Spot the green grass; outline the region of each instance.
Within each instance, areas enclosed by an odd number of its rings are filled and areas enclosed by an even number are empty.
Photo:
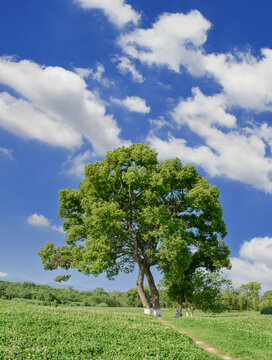
[[[173,316],[173,312],[166,311],[164,314],[164,319],[180,328],[182,330],[218,349],[221,353],[230,355],[245,360],[272,360],[272,316],[266,315],[261,315],[257,312],[227,313],[220,315],[211,316],[201,313],[196,314],[193,319],[184,317],[176,320]]]
[[[6,301],[0,301],[0,360],[38,359],[45,360],[92,360],[96,359],[107,360],[149,359],[216,360],[220,359],[195,346],[191,339],[160,323],[155,318],[139,315],[142,310],[136,309],[123,309],[118,312],[107,308],[61,307],[46,307],[25,303]],[[125,313],[130,311],[130,315]]]

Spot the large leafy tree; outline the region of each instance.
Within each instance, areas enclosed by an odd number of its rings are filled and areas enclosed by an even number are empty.
[[[45,269],[53,270],[59,267],[65,269],[74,268],[85,274],[97,275],[103,272],[112,280],[120,271],[131,272],[136,265],[138,269],[137,289],[146,312],[150,312],[150,305],[144,290],[143,281],[146,276],[150,290],[154,315],[161,315],[158,291],[151,270],[154,265],[168,272],[169,264],[174,261],[182,274],[193,261],[190,250],[195,243],[195,234],[198,228],[202,243],[200,256],[209,251],[209,244],[218,243],[218,234],[223,237],[225,233],[225,225],[222,219],[222,210],[217,200],[218,194],[215,187],[210,188],[192,165],[183,165],[179,159],[169,159],[159,163],[154,149],[142,144],[135,144],[128,147],[122,147],[108,152],[104,160],[85,166],[85,179],[78,185],[78,190],[67,189],[59,191],[60,200],[59,216],[64,219],[63,227],[66,233],[66,246],[57,247],[51,242],[39,250]],[[208,210],[206,202],[210,200],[205,191],[207,187],[216,193],[216,200],[209,216],[205,214]]]

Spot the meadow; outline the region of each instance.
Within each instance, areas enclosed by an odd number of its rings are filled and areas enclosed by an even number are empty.
[[[211,354],[196,346],[186,334],[204,341],[224,354],[243,360],[272,360],[272,316],[266,315],[260,315],[256,312],[232,313],[226,313],[219,315],[209,315],[201,313],[196,313],[193,319],[184,317],[177,319],[173,318],[174,310],[163,310],[163,320],[185,333],[181,334],[170,326],[164,324],[159,319],[143,315],[141,308],[108,308],[72,307],[58,307],[40,306],[21,302],[5,301],[0,301],[0,359],[7,360],[21,359],[88,360],[99,359],[104,360],[139,359],[162,359],[205,360],[220,359],[218,356]]]
[[[105,360],[140,359],[160,359],[217,360],[217,356],[208,354],[202,349],[196,346],[188,336],[180,334],[173,329],[164,325],[154,318],[141,315],[136,313],[126,314],[97,308],[77,307],[50,307],[34,305],[26,303],[7,301],[0,301],[1,310],[0,321],[0,360],[38,359],[45,360],[91,360],[96,359]]]
[[[196,313],[193,319],[174,319],[172,315],[166,314],[163,318],[184,332],[201,340],[218,349],[220,353],[226,354],[244,360],[272,360],[272,315],[262,315],[258,312],[232,312],[218,315],[209,315],[201,313]]]

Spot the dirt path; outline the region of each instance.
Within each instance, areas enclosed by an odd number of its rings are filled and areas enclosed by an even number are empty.
[[[201,341],[193,336],[192,336],[186,332],[187,331],[182,330],[174,325],[161,318],[158,318],[159,321],[166,325],[171,327],[180,333],[189,336],[195,343],[197,345],[207,351],[218,356],[219,357],[225,360],[239,360],[238,358],[234,358],[227,355],[223,355],[216,349],[212,347],[206,343],[202,341]]]

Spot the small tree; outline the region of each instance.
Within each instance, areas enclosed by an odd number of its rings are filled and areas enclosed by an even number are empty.
[[[226,309],[222,301],[222,291],[226,286],[230,286],[231,282],[232,281],[222,278],[220,272],[208,272],[198,269],[193,275],[187,292],[185,295],[185,301],[191,309],[191,315],[195,309],[205,312],[217,313],[222,312]]]

